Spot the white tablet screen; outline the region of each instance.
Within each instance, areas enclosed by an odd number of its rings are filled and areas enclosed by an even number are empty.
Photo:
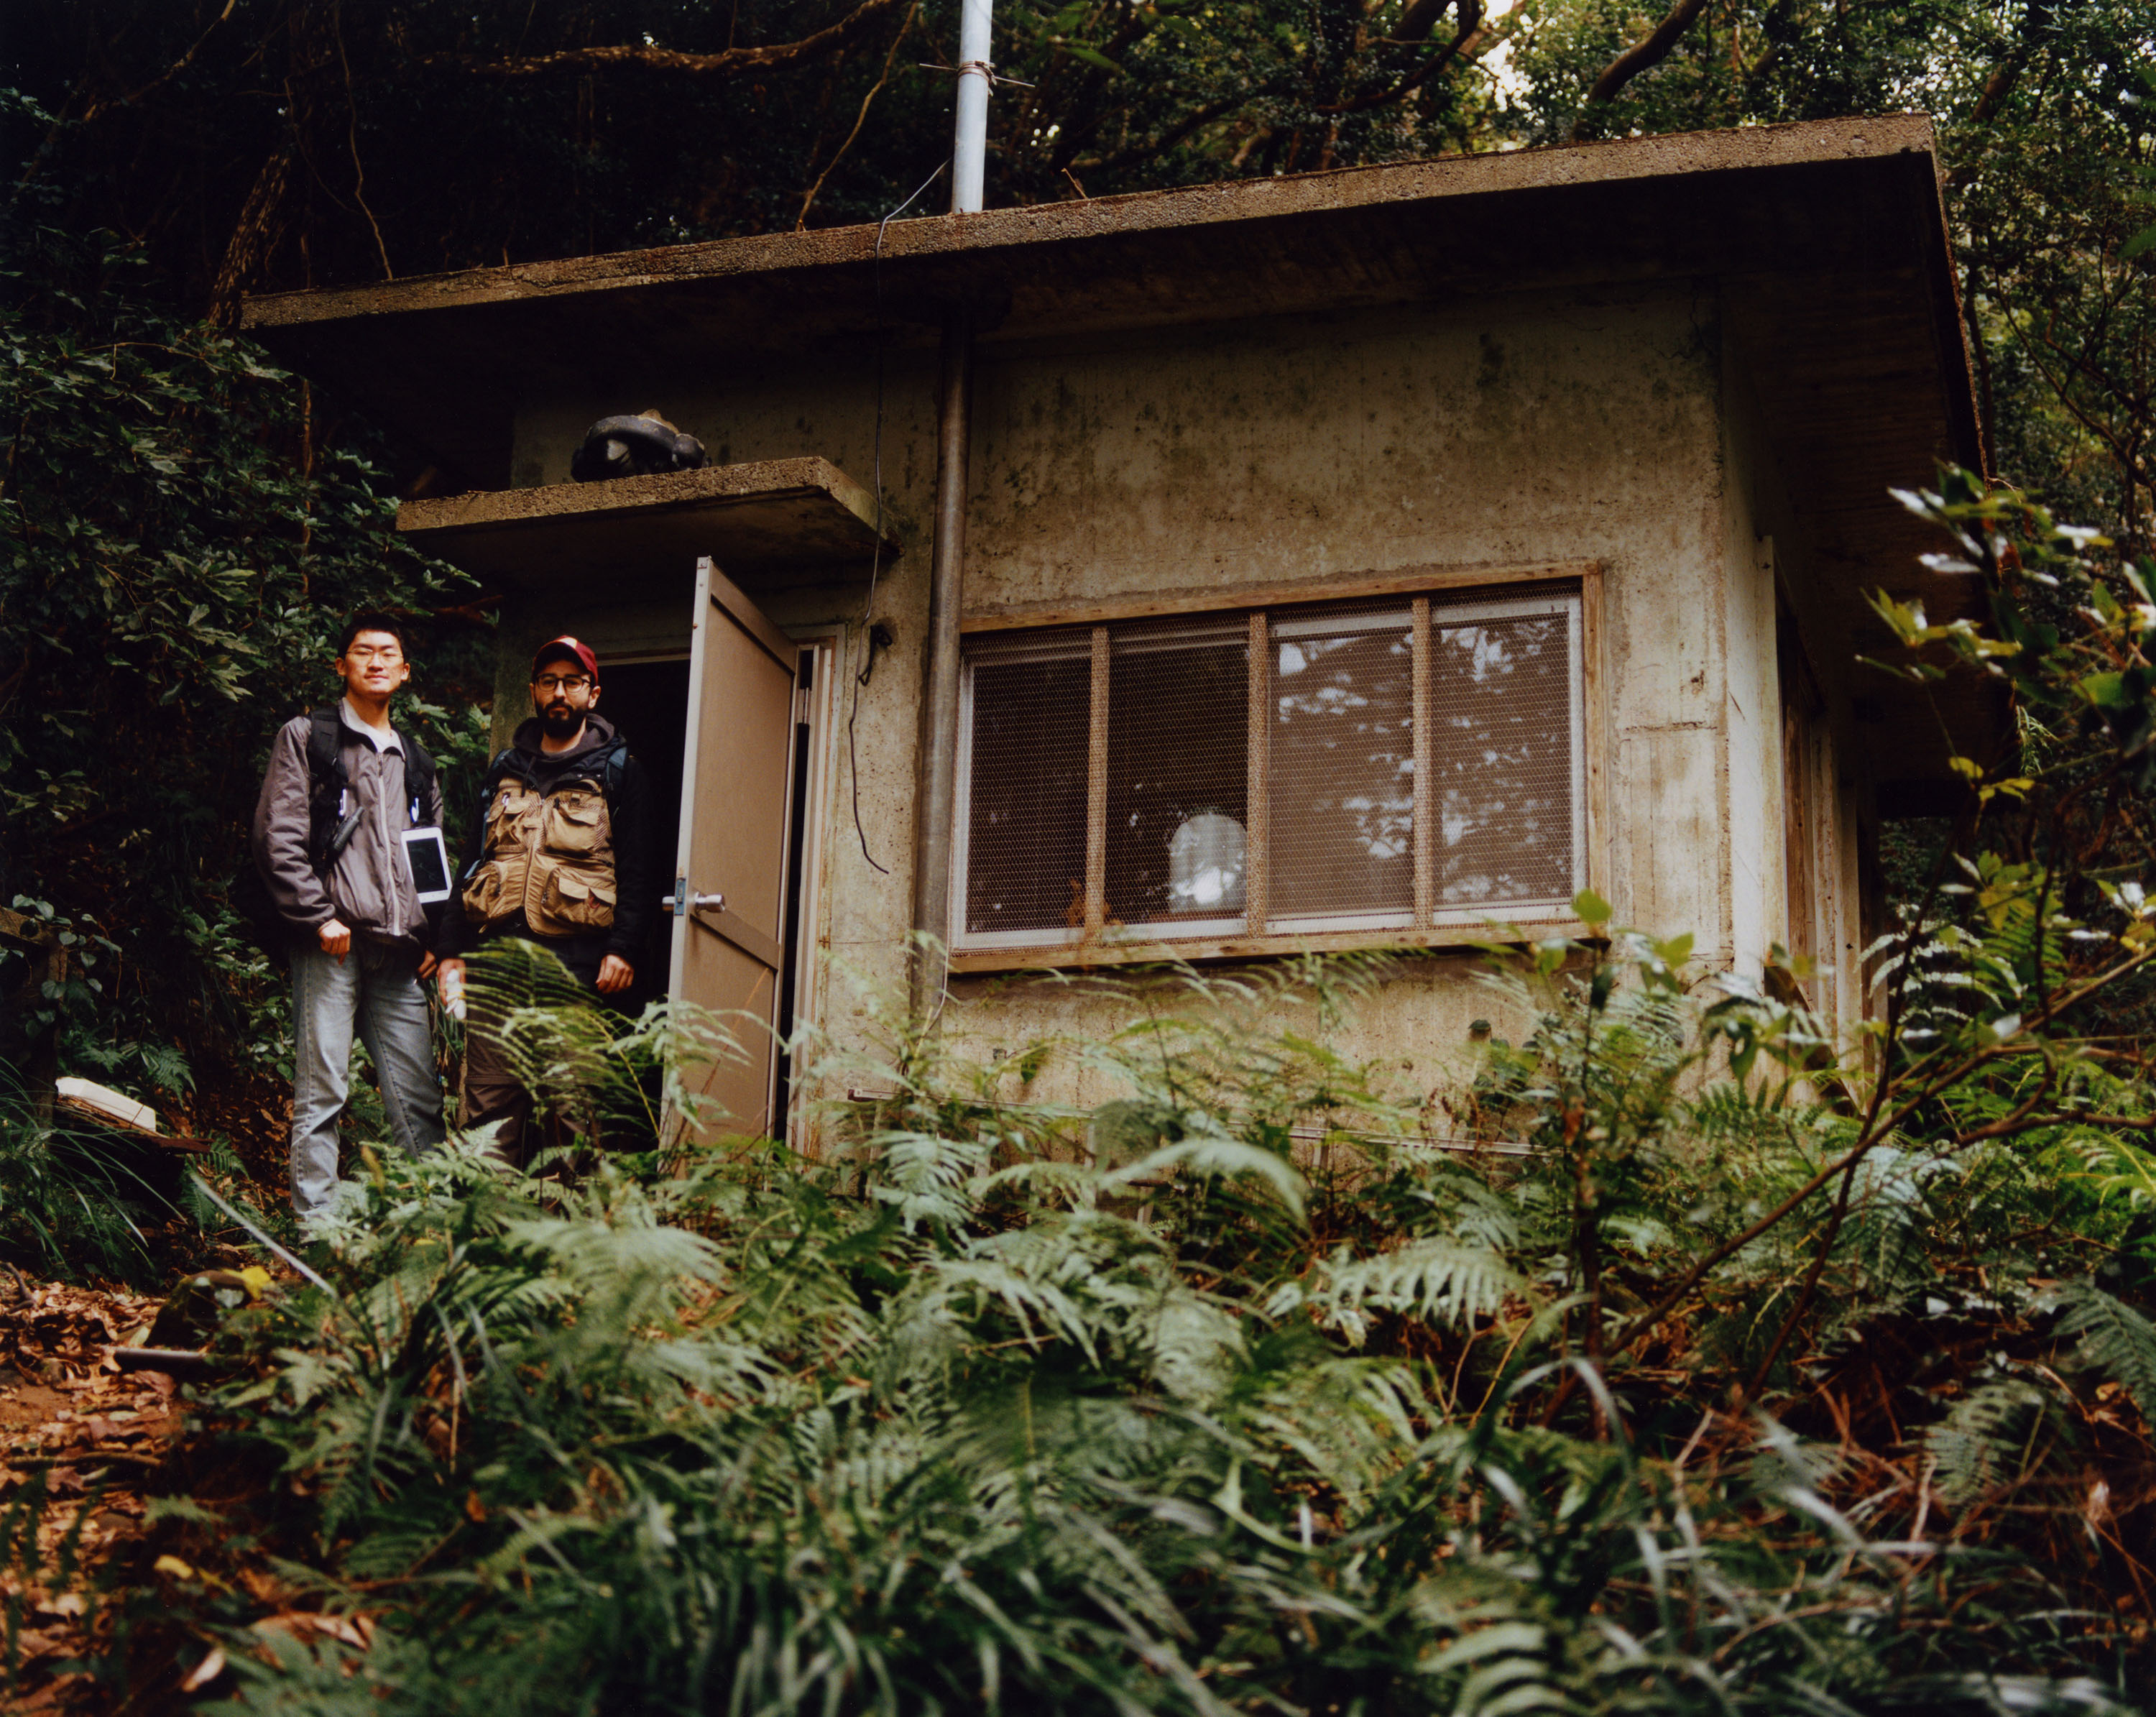
[[[435,826],[408,830],[403,836],[407,858],[418,899],[423,905],[445,902],[451,893],[451,872],[442,831]]]

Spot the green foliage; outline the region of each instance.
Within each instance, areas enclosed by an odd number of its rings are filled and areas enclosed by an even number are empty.
[[[1101,979],[1132,1024],[1105,1038],[1025,1046],[1026,1077],[1074,1062],[1126,1094],[1090,1113],[1009,1098],[1009,1059],[976,1066],[881,1004],[900,1082],[822,1162],[755,1142],[606,1159],[572,1185],[506,1176],[470,1145],[417,1163],[381,1154],[318,1257],[331,1290],[295,1286],[228,1318],[215,1342],[239,1373],[198,1403],[216,1436],[190,1454],[197,1493],[228,1500],[162,1519],[157,1544],[180,1562],[130,1599],[133,1651],[221,1637],[239,1685],[218,1711],[393,1710],[1718,1711],[2126,1710],[2156,1665],[2090,1601],[2137,1553],[2062,1563],[2026,1525],[1960,1544],[1960,1526],[2012,1494],[2025,1521],[2086,1490],[2107,1390],[2139,1400],[2156,1349],[2144,1314],[2090,1287],[2054,1323],[2032,1293],[1984,1310],[1962,1290],[1970,1262],[2018,1268],[1962,1208],[1994,1185],[1948,1131],[1866,1137],[1800,1009],[1693,983],[1677,947],[1612,928],[1608,943],[1537,949],[1496,975],[1492,1011],[1529,1026],[1518,1049],[1490,1050],[1477,1096],[1491,1134],[1524,1154],[1432,1149],[1419,1107],[1322,1046],[1380,963]],[[2007,1369],[1906,1392],[1897,1411],[1922,1436],[1899,1469],[1825,1412],[1871,1350],[1946,1295]],[[634,1062],[694,1023],[656,1013],[604,1046],[548,1010],[532,974],[495,975],[547,1075],[642,1090]],[[1727,1402],[1767,1341],[1686,1342],[1684,1322],[1779,1321],[1813,1257],[1826,1276],[1771,1418]],[[364,1612],[369,1646],[259,1632],[263,1590],[280,1606]],[[1627,1340],[1641,1308],[1703,1263],[1676,1314]],[[2145,1428],[2115,1478],[2122,1498],[2151,1468]],[[1758,1228],[1761,1210],[1809,1185],[1785,1222]]]
[[[2092,1284],[2074,1284],[2066,1293],[2066,1314],[2059,1326],[2061,1336],[2081,1338],[2080,1362],[2123,1384],[2144,1415],[2156,1423],[2156,1323]]]
[[[141,295],[142,258],[106,237],[71,239],[45,232],[14,250],[0,308],[0,415],[12,426],[0,522],[0,774],[13,885],[64,924],[74,958],[69,995],[47,1000],[66,1015],[68,1060],[81,1070],[175,1104],[210,1067],[223,1076],[278,1069],[282,984],[241,936],[228,901],[270,736],[281,722],[336,688],[326,669],[342,614],[363,604],[427,613],[461,585],[461,576],[423,561],[394,538],[376,470],[356,450],[317,440],[307,390],[230,335],[149,308]],[[401,709],[449,769],[449,799],[484,753],[483,725],[458,679],[478,677],[483,641],[468,630],[450,630],[423,655],[416,697]]]

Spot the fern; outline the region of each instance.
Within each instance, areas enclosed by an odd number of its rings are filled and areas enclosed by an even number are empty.
[[[2052,1394],[2026,1378],[2007,1378],[1978,1387],[1927,1435],[1940,1494],[1955,1504],[1972,1503],[2027,1478],[2066,1431]]]
[[[2122,1384],[2147,1420],[2156,1424],[2156,1323],[2090,1283],[2076,1283],[2061,1290],[2061,1299],[2066,1311],[2058,1328],[2061,1337],[2079,1339],[2077,1357],[2083,1365]]]
[[[1576,1713],[1881,1710],[1961,1673],[2010,1668],[2015,1699],[2054,1698],[2078,1665],[2043,1570],[1911,1545],[1871,1454],[1725,1409],[1732,1374],[1702,1344],[1601,1370],[1584,1358],[1583,1230],[1591,1228],[1604,1275],[1604,1329],[1845,1148],[1853,1127],[1781,1077],[1732,1089],[1729,1023],[1770,1036],[1789,1021],[1763,1003],[1609,990],[1563,969],[1549,973],[1517,1049],[1491,1051],[1474,1123],[1527,1154],[1432,1156],[1424,1101],[1322,1046],[1323,1013],[1262,975],[1146,977],[1147,1019],[1099,1041],[1019,1046],[1029,1081],[1095,1080],[1020,1099],[988,1067],[889,1010],[888,1099],[824,1118],[831,1157],[809,1162],[773,1145],[618,1158],[545,1196],[462,1147],[417,1163],[383,1157],[328,1245],[336,1293],[297,1293],[222,1339],[251,1369],[211,1403],[274,1458],[321,1580],[358,1582],[380,1631],[362,1665],[228,1650],[252,1707],[328,1715],[362,1686],[388,1717],[485,1711],[1229,1713],[1262,1709]],[[1852,1219],[1823,1257],[1825,1198],[1717,1267],[1687,1316],[1743,1324],[1745,1376],[1787,1319],[1815,1257],[1822,1286],[1804,1333],[1828,1331],[1868,1293],[1933,1287],[1942,1229],[1974,1185],[1909,1139],[1860,1174]],[[1928,1433],[1938,1494],[1965,1511],[2071,1454],[2065,1411],[2029,1374],[1989,1382]],[[599,1040],[536,1012],[521,1026],[536,1080],[664,1050],[651,1023]],[[2115,1302],[2074,1301],[2069,1338],[2124,1381],[2146,1326]],[[806,1078],[833,1082],[804,1042]]]
[[[1442,1238],[1411,1241],[1396,1250],[1363,1259],[1337,1257],[1325,1266],[1321,1286],[1312,1291],[1286,1290],[1269,1308],[1278,1316],[1304,1298],[1329,1326],[1341,1330],[1354,1347],[1366,1340],[1371,1310],[1421,1318],[1456,1328],[1499,1312],[1510,1297],[1531,1298],[1530,1284],[1499,1252]]]

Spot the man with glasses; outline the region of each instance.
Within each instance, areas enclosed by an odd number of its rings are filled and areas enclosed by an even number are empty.
[[[534,657],[531,686],[535,712],[490,767],[465,851],[459,895],[450,902],[440,939],[442,994],[449,1001],[463,991],[465,953],[485,942],[521,938],[552,953],[579,984],[603,997],[620,996],[630,989],[661,888],[651,852],[649,780],[619,734],[597,709],[601,691],[595,653],[574,637],[560,636],[544,645]],[[499,1121],[495,1147],[506,1161],[522,1167],[530,1152],[531,1099],[485,1018],[474,1017],[468,1035],[459,1124],[469,1128]]]
[[[334,667],[345,688],[340,702],[288,721],[274,741],[252,827],[251,852],[288,942],[294,995],[295,1080],[290,1165],[292,1205],[305,1222],[330,1211],[337,1185],[339,1120],[346,1107],[354,1027],[372,1054],[394,1144],[413,1155],[434,1149],[443,1139],[442,1105],[424,981],[432,969],[431,931],[403,840],[408,829],[439,827],[443,807],[434,763],[412,734],[391,724],[389,702],[411,676],[402,621],[385,613],[357,614],[341,631]]]

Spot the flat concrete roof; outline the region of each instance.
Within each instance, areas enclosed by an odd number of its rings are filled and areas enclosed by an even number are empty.
[[[1853,276],[1872,289],[1842,308],[1860,326],[1874,298],[1894,300],[1937,373],[1927,392],[1940,430],[1973,463],[1976,429],[1927,116],[1902,116],[1639,138],[1584,146],[1438,159],[891,223],[878,251],[874,225],[782,234],[249,298],[242,324],[287,361],[372,406],[393,427],[481,487],[504,486],[501,422],[528,378],[649,370],[657,351],[668,368],[869,337],[880,323],[927,336],[952,302],[976,303],[1003,340],[1584,285],[1721,275]]]
[[[249,299],[242,324],[290,366],[342,391],[474,488],[506,488],[513,417],[521,400],[603,380],[608,384],[783,353],[865,353],[872,339],[925,342],[952,304],[973,306],[988,343],[1411,303],[1461,302],[1527,290],[1687,285],[1720,296],[1723,330],[1753,381],[1814,566],[1825,569],[1834,612],[1850,615],[1850,640],[1878,646],[1861,596],[1874,585],[1922,596],[1938,618],[1970,612],[1982,593],[1919,569],[1915,556],[1937,544],[1886,495],[1887,486],[1924,483],[1938,458],[1979,466],[1981,444],[1928,117],[1897,116],[1638,138],[1583,146],[1439,159],[890,223],[879,249],[874,225],[781,234]],[[1943,738],[1910,758],[1912,774],[1934,775],[1944,761]],[[1937,719],[1896,708],[1892,728],[1937,733]],[[1881,698],[1904,701],[1881,676]]]

